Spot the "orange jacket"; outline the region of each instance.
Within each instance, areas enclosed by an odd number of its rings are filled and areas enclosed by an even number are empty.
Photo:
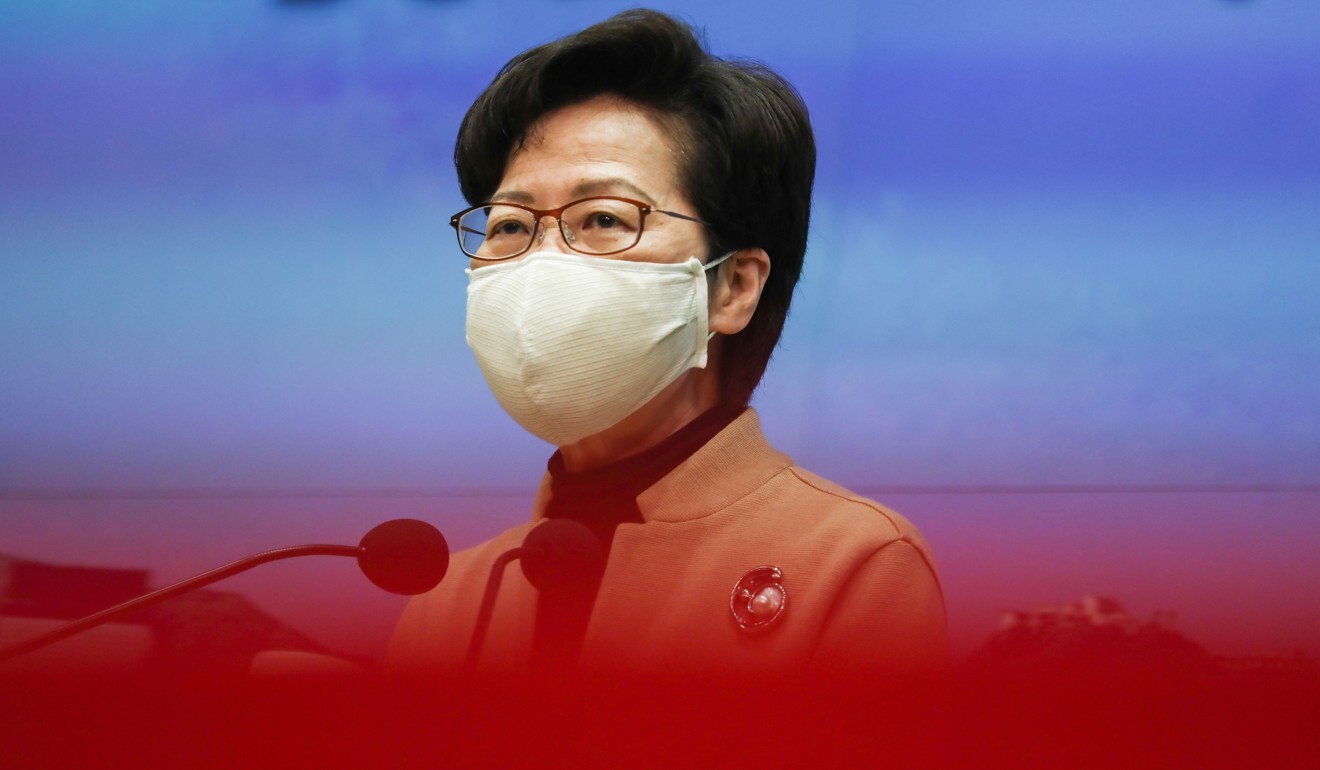
[[[861,669],[924,672],[947,664],[947,630],[943,599],[929,548],[915,527],[900,515],[807,472],[766,442],[756,413],[749,409],[669,474],[637,497],[643,522],[619,525],[583,644],[579,666],[594,671],[736,672],[774,667],[826,668],[850,674]],[[542,482],[531,521],[454,556],[448,575],[436,589],[409,602],[391,644],[389,665],[399,671],[461,672],[492,564],[500,554],[520,545],[527,532],[542,519],[549,480]],[[506,568],[477,666],[479,671],[516,673],[528,665],[538,596],[515,563]],[[731,593],[744,575],[761,565],[779,567],[788,602],[774,624],[753,634],[739,627],[730,608]]]

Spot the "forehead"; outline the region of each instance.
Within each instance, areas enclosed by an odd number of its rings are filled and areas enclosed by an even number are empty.
[[[660,117],[648,108],[613,96],[600,96],[552,111],[533,124],[524,142],[512,152],[496,198],[521,199],[545,205],[578,189],[606,195],[611,192],[633,198],[644,192],[650,204],[668,203],[678,196],[678,148]]]

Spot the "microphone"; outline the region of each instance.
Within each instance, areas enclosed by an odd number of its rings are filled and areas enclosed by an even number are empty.
[[[525,577],[539,592],[570,590],[598,577],[603,570],[604,558],[600,541],[585,524],[571,519],[549,519],[530,531],[523,541],[521,567]]]
[[[525,537],[522,545],[500,555],[493,563],[477,616],[466,659],[466,666],[470,669],[475,665],[486,636],[500,582],[509,562],[519,558],[525,578],[540,592],[570,591],[586,585],[603,572],[605,557],[600,541],[585,524],[571,519],[547,519],[531,530]]]
[[[394,519],[378,525],[368,532],[360,542],[358,559],[359,567],[371,582],[385,591],[402,595],[415,595],[427,592],[439,584],[447,572],[450,556],[447,541],[437,529],[428,523],[413,519]]]
[[[280,548],[242,559],[165,587],[75,621],[0,651],[0,664],[102,624],[127,613],[219,581],[268,562],[309,555],[356,556],[360,568],[372,583],[389,592],[406,595],[424,593],[439,584],[449,567],[449,548],[443,535],[429,523],[411,519],[394,519],[376,526],[365,535],[358,546],[316,544]]]

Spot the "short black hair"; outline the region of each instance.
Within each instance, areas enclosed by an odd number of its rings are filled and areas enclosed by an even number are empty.
[[[512,152],[519,148],[535,122],[552,110],[608,93],[647,107],[672,126],[680,151],[679,186],[708,226],[712,253],[759,247],[768,253],[772,266],[757,309],[745,330],[725,340],[721,363],[720,404],[732,407],[746,406],[759,382],[781,334],[806,250],[816,153],[807,108],[792,84],[757,62],[713,57],[690,25],[657,11],[628,10],[576,33],[526,51],[510,60],[467,112],[457,137],[455,160],[462,192],[471,205],[486,203],[497,190]]]

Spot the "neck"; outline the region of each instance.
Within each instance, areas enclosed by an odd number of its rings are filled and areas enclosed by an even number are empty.
[[[690,369],[635,412],[610,428],[569,445],[560,447],[565,469],[571,472],[580,472],[594,469],[645,451],[657,445],[699,416],[717,405],[719,393],[717,375],[712,365],[704,369]]]

